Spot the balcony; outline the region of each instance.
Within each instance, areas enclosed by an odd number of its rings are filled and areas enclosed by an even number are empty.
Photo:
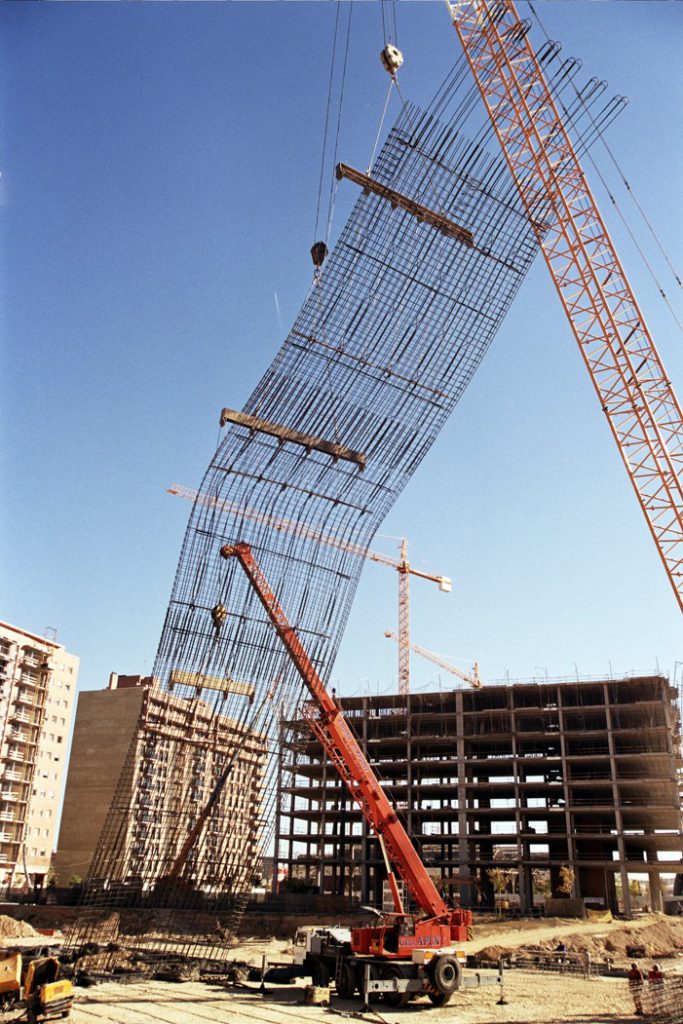
[[[8,811],[2,811],[0,814],[0,822],[9,823],[16,821],[16,816],[12,812]]]
[[[15,699],[15,703],[18,705],[22,704],[31,707],[35,706],[36,701],[35,696],[24,691],[19,690]]]

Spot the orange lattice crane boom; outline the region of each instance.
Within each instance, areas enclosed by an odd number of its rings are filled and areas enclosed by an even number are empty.
[[[528,25],[520,20],[513,0],[446,0],[450,15],[537,238],[624,463],[680,606],[683,611],[683,416],[675,394],[583,172],[576,153],[527,36]]]

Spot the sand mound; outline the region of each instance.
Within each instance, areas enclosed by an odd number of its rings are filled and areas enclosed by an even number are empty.
[[[627,947],[634,946],[644,946],[646,958],[663,958],[676,955],[678,951],[683,950],[683,922],[669,918],[663,918],[643,927],[634,928],[629,926],[615,927],[593,934],[574,933],[564,940],[568,952],[573,953],[589,952],[595,958],[603,959],[608,956],[619,960],[628,958]],[[551,952],[557,944],[546,942],[536,946],[525,946],[529,952]]]
[[[483,948],[477,953],[477,958],[480,960],[493,963],[497,963],[501,958],[510,954],[510,950],[503,946],[499,945],[491,945]]]
[[[26,922],[16,920],[6,915],[0,915],[0,939],[7,938],[26,938],[40,935],[31,925]]]

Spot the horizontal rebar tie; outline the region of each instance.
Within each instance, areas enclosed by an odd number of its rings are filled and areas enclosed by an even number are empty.
[[[336,176],[338,180],[345,178],[359,185],[367,192],[372,192],[389,201],[393,207],[399,207],[416,217],[418,221],[427,223],[446,236],[454,238],[470,248],[474,245],[474,238],[472,232],[452,221],[443,215],[425,206],[369,176],[343,163],[339,163],[336,168]]]
[[[227,408],[222,408],[219,422],[221,427],[230,422],[246,427],[251,430],[265,433],[277,438],[282,442],[286,441],[301,445],[308,449],[314,449],[330,456],[356,463],[361,469],[365,468],[367,458],[364,454],[335,443],[327,441],[316,436],[306,434],[255,416]]]

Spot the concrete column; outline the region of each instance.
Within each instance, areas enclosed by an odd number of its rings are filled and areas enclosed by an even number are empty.
[[[319,866],[319,874],[320,878],[319,889],[320,894],[324,894],[325,890],[325,846],[327,826],[326,810],[328,763],[327,753],[323,749],[323,754],[321,774],[321,785],[322,797],[320,805],[319,823],[320,835],[318,846]]]
[[[572,816],[570,809],[569,767],[567,762],[565,717],[562,696],[562,687],[558,685],[557,690],[557,702],[560,737],[563,795],[565,803],[565,824],[568,867],[574,871],[574,880],[570,897],[579,896],[579,875],[578,866],[575,861],[575,845],[572,835]]]
[[[623,817],[621,811],[620,796],[618,787],[612,717],[610,703],[608,682],[604,681],[603,686],[603,697],[605,706],[611,781],[615,811],[615,821],[617,832],[619,863],[619,869],[621,880],[623,909],[625,916],[630,917],[632,912],[626,864],[626,856],[623,832]]]
[[[663,904],[659,872],[655,869],[648,872],[649,881],[650,899],[651,910],[654,912],[663,912]]]
[[[278,740],[278,760],[277,783],[276,805],[273,856],[273,876],[271,884],[271,890],[273,894],[277,894],[277,882],[279,870],[279,850],[281,827],[281,804],[282,782],[284,767],[284,719],[281,707],[279,717]]]
[[[361,847],[360,873],[361,877],[361,901],[364,905],[370,902],[370,874],[368,861],[369,859],[371,843],[370,844],[368,825],[364,815],[362,815],[361,834],[362,834]],[[367,698],[363,698],[363,715],[361,733],[361,745],[364,755],[368,760],[368,728],[369,702]]]
[[[506,696],[509,716],[509,729],[511,740],[511,750],[514,780],[515,808],[515,826],[517,838],[517,854],[518,886],[520,901],[520,913],[526,914],[531,912],[532,902],[532,892],[530,875],[524,863],[524,851],[521,836],[522,829],[521,804],[522,797],[520,783],[514,701],[514,692],[512,687],[508,687]]]
[[[462,878],[470,878],[469,849],[469,843],[466,808],[466,766],[465,749],[463,695],[462,691],[456,691],[456,746],[457,768],[458,836],[458,855],[459,873]],[[463,906],[472,906],[474,894],[470,885],[461,885],[461,902]]]

